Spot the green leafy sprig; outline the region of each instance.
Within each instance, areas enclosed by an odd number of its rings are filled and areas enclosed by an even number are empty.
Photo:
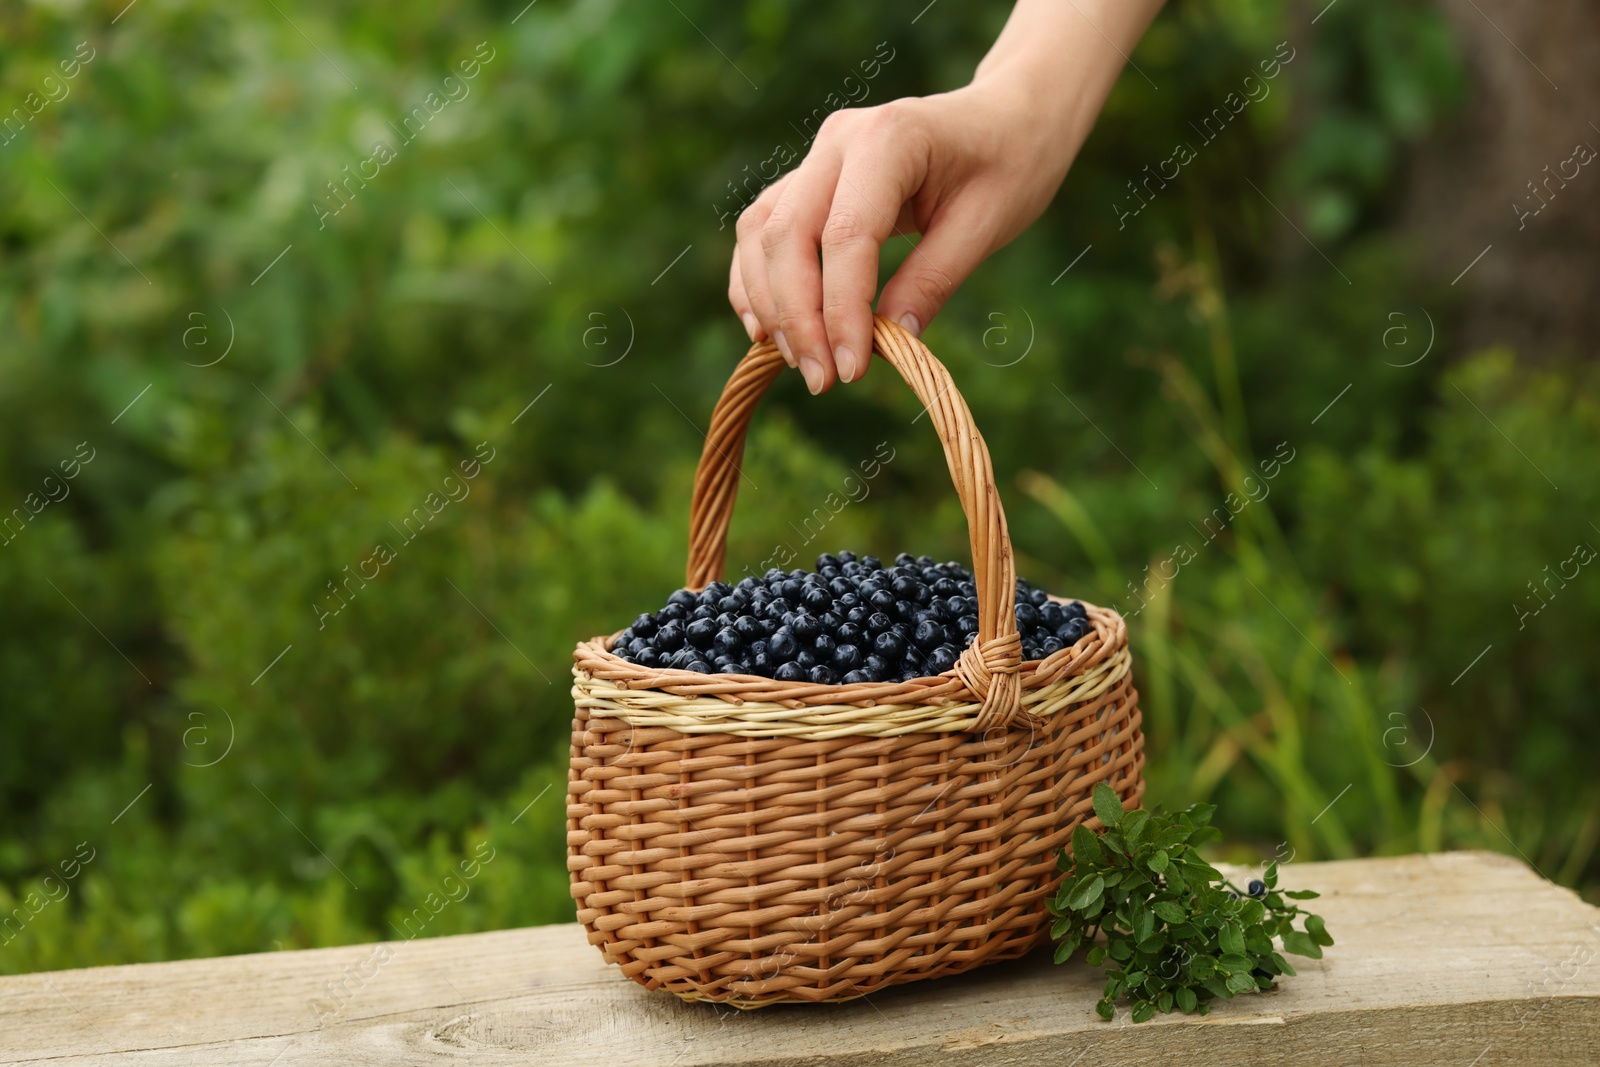
[[[1253,894],[1232,884],[1200,856],[1197,846],[1222,836],[1210,823],[1215,806],[1203,803],[1172,815],[1140,809],[1125,811],[1116,793],[1102,782],[1093,791],[1093,808],[1106,830],[1097,835],[1081,823],[1074,832],[1070,854],[1064,851],[1059,862],[1066,875],[1050,905],[1058,964],[1088,943],[1087,963],[1106,967],[1107,982],[1095,1012],[1109,1021],[1114,1015],[1114,1002],[1126,996],[1134,1023],[1147,1021],[1158,1012],[1208,1013],[1211,1000],[1271,988],[1277,976],[1297,973],[1274,947],[1273,938],[1281,938],[1284,952],[1316,959],[1334,942],[1321,919],[1290,902],[1318,897],[1314,891],[1278,891],[1276,862],[1266,867]],[[1295,929],[1295,920],[1303,916],[1303,929]]]

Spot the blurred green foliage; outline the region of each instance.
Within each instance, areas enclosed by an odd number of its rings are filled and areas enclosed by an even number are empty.
[[[681,579],[689,485],[709,408],[744,341],[724,302],[733,197],[781,144],[800,154],[830,93],[875,102],[959,86],[1003,21],[1006,8],[749,5],[483,2],[250,6],[149,0],[9,6],[0,17],[0,210],[0,507],[24,509],[0,546],[0,871],[0,972],[392,938],[468,856],[494,855],[423,935],[568,919],[562,807],[570,645],[660,603]],[[1451,342],[1454,289],[1417,273],[1390,206],[1404,153],[1462,105],[1464,78],[1439,18],[1415,4],[1334,8],[1313,27],[1299,7],[1267,1],[1175,5],[1156,21],[1048,216],[969,281],[927,335],[952,368],[993,449],[1023,574],[1131,613],[1155,801],[1219,803],[1218,823],[1260,855],[1302,858],[1463,846],[1516,851],[1564,882],[1594,886],[1600,807],[1589,767],[1600,666],[1586,648],[1600,607],[1600,581],[1586,570],[1535,602],[1530,587],[1600,532],[1591,470],[1600,431],[1591,371],[1520,366],[1514,353],[1462,354]],[[918,404],[880,365],[863,384],[814,400],[788,375],[758,416],[728,558],[737,572],[785,545],[966,556],[965,528]],[[1295,50],[1279,78],[1122,230],[1114,205],[1284,40]],[[896,458],[809,546],[795,530],[883,441]],[[1283,441],[1296,456],[1214,540],[1200,526]],[[1199,550],[1174,578],[1128,593],[1188,538]],[[411,141],[395,132],[421,106],[429,119]],[[95,458],[62,480],[82,441]],[[362,169],[382,138],[394,158]],[[1327,257],[1285,226],[1281,206]],[[62,874],[82,842],[94,858]],[[477,55],[473,78],[443,80]]]

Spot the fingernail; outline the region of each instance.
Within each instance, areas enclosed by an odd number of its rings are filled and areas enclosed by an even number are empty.
[[[838,345],[834,351],[834,357],[841,379],[847,382],[854,382],[859,375],[855,354],[850,347],[843,345]]]
[[[752,342],[756,341],[760,332],[760,324],[753,314],[748,313],[744,313],[741,317],[743,323]]]
[[[807,383],[808,388],[812,395],[820,394],[825,378],[825,372],[818,362],[809,356],[800,360],[800,369]]]
[[[775,330],[772,335],[774,341],[778,347],[783,358],[788,365],[792,368],[797,366],[796,361],[789,348],[783,333],[781,330]]]
[[[899,317],[898,324],[914,336],[920,336],[921,326],[917,318],[914,314],[908,312]]]

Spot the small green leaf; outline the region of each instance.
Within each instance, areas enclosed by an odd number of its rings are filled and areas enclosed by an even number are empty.
[[[1245,950],[1244,938],[1241,930],[1236,924],[1226,923],[1219,932],[1219,945],[1226,954],[1243,954]]]
[[[1224,999],[1231,999],[1233,992],[1221,976],[1214,976],[1203,980],[1202,985],[1215,996]]]
[[[1269,889],[1276,887],[1278,870],[1276,861],[1268,864],[1263,874],[1263,881]]]
[[[1121,828],[1127,843],[1131,846],[1137,845],[1150,820],[1149,812],[1143,809],[1136,809],[1127,813]]]
[[[1316,944],[1326,947],[1334,945],[1334,940],[1326,930],[1324,921],[1320,916],[1308,915],[1305,921],[1306,932]]]
[[[1104,855],[1096,836],[1085,824],[1081,823],[1074,830],[1072,836],[1072,855],[1077,862],[1098,865],[1104,863]]]
[[[1159,874],[1163,872],[1167,869],[1169,862],[1169,855],[1163,850],[1158,850],[1148,859],[1148,865],[1151,870]]]
[[[1089,879],[1078,884],[1074,890],[1069,901],[1069,907],[1076,911],[1087,913],[1099,905],[1101,901],[1101,896],[1104,886],[1103,879],[1097,874]]]
[[[1254,978],[1249,973],[1236,973],[1230,975],[1226,981],[1227,988],[1234,993],[1241,993],[1257,988]]]
[[[1319,898],[1320,894],[1316,891],[1304,890],[1296,890],[1294,891],[1286,891],[1282,894],[1289,898],[1299,900]]]
[[[1179,905],[1174,902],[1163,900],[1155,903],[1151,908],[1158,917],[1169,923],[1175,923],[1182,922],[1188,918],[1188,913]]]
[[[1058,964],[1065,962],[1077,949],[1081,943],[1079,937],[1075,935],[1062,940],[1058,943],[1054,954],[1054,962]]]
[[[1177,1006],[1186,1014],[1194,1012],[1198,1004],[1198,998],[1192,989],[1186,986],[1178,989],[1175,995]]]
[[[1102,782],[1095,786],[1092,796],[1092,801],[1095,812],[1102,824],[1107,827],[1116,827],[1121,823],[1123,815],[1123,806],[1117,794],[1106,783]]]
[[[1096,1014],[1105,1020],[1110,1021],[1114,1015],[1114,1009],[1110,999],[1102,999],[1096,1003],[1095,1008]]]
[[[1148,1001],[1140,1001],[1133,1009],[1131,1017],[1134,1023],[1142,1023],[1150,1020],[1155,1015],[1155,1005]]]
[[[1168,1013],[1173,1009],[1174,998],[1172,992],[1168,991],[1163,991],[1157,996],[1156,1003],[1158,1010],[1164,1013]]]
[[[1285,951],[1294,954],[1316,959],[1322,958],[1322,949],[1307,933],[1292,930],[1282,936]]]
[[[1247,973],[1252,969],[1253,965],[1249,958],[1241,954],[1227,954],[1218,959],[1218,966],[1225,972],[1230,974]]]
[[[1292,977],[1297,975],[1297,971],[1282,956],[1275,952],[1271,953],[1271,959],[1282,974]]]
[[[1105,946],[1097,944],[1090,949],[1086,956],[1086,961],[1090,966],[1097,967],[1101,965],[1104,961],[1107,953]]]
[[[1252,899],[1245,901],[1240,911],[1240,920],[1247,925],[1255,925],[1260,923],[1265,915],[1265,906],[1260,900]]]

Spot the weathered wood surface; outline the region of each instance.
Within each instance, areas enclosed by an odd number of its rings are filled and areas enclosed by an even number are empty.
[[[750,1014],[681,1002],[623,980],[573,925],[330,949],[46,973],[0,979],[0,1061],[68,1067],[108,1064],[286,1067],[429,1064],[698,1067],[715,1064],[812,1065],[1034,1064],[1061,1067],[1176,1063],[1184,1066],[1427,1064],[1480,1067],[1508,1064],[1600,1065],[1600,911],[1510,859],[1486,852],[1290,865],[1283,884],[1321,890],[1317,908],[1339,942],[1321,962],[1294,960],[1302,973],[1275,992],[1226,1001],[1204,1019],[1170,1016],[1134,1027],[1123,1012],[1109,1025],[1091,1015],[1099,973],[1079,964],[1054,968],[1045,954],[951,978],[907,985],[842,1005],[770,1007]]]

